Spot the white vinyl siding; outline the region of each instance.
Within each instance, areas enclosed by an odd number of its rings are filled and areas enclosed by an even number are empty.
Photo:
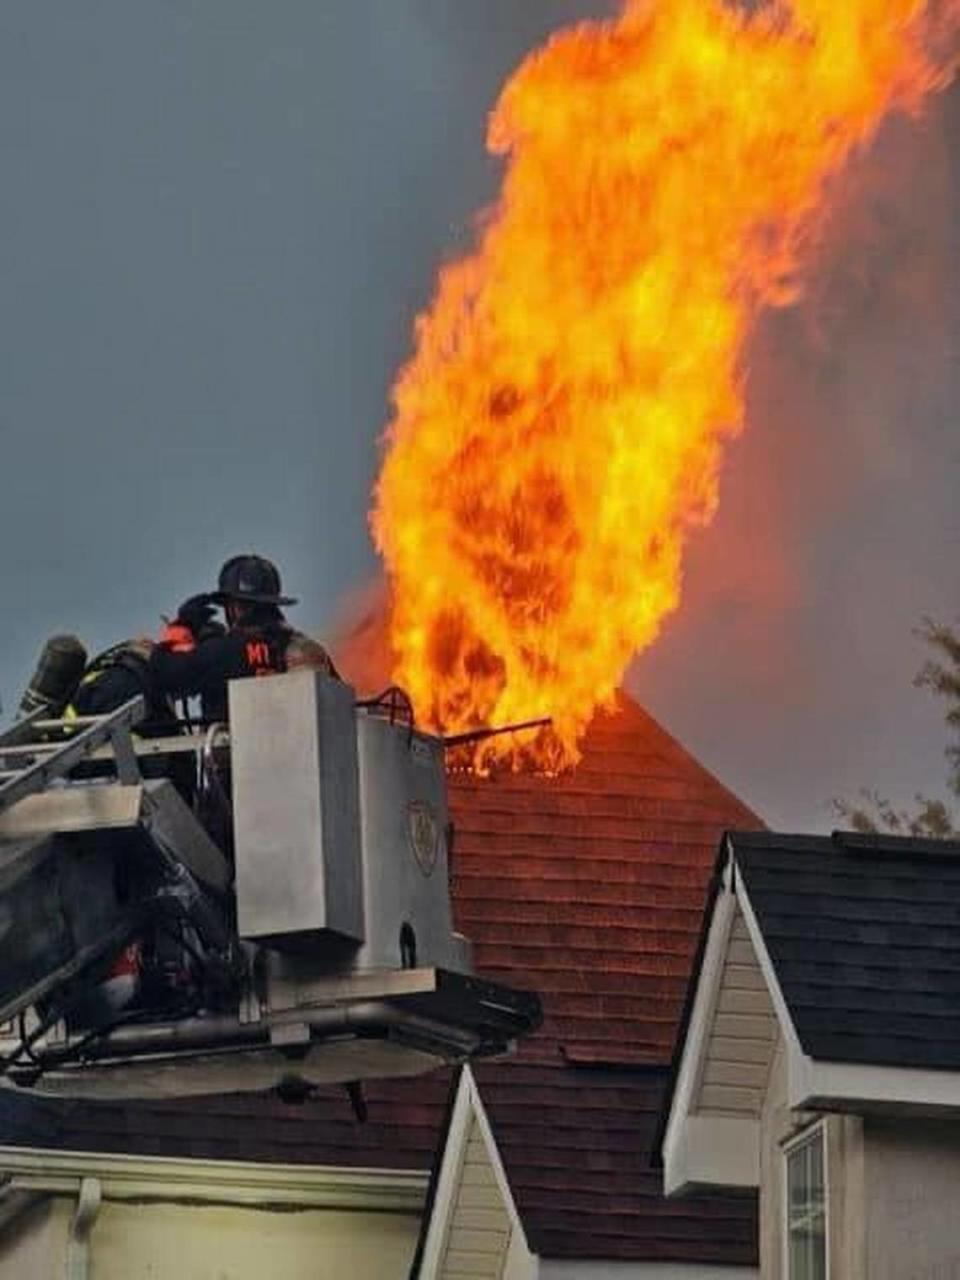
[[[741,912],[738,907],[733,920],[719,988],[712,1030],[703,1065],[695,1110],[708,1113],[758,1115],[767,1081],[777,1032],[777,1020],[770,996]]]
[[[472,1115],[465,1144],[461,1174],[452,1210],[445,1248],[439,1271],[441,1280],[500,1280],[510,1242],[511,1220],[477,1118]]]

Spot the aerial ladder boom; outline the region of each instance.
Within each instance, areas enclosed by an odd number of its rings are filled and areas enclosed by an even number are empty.
[[[312,670],[230,685],[230,731],[221,725],[164,738],[150,736],[140,697],[107,715],[63,722],[37,711],[0,735],[0,1077],[9,1086],[80,1097],[146,1097],[274,1088],[295,1099],[319,1084],[418,1074],[445,1063],[503,1051],[540,1022],[536,996],[479,980],[472,973],[469,943],[453,929],[449,893],[450,843],[442,740],[418,731],[393,699],[358,703],[351,687]],[[118,958],[127,947],[139,958],[135,993],[122,1001],[111,998]]]

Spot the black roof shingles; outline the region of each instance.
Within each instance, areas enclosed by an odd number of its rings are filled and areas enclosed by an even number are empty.
[[[960,1069],[960,843],[835,833],[832,837],[789,836],[754,832],[729,836],[738,869],[803,1050],[816,1060],[915,1068]]]

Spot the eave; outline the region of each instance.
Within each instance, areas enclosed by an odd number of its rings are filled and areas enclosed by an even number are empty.
[[[847,1112],[857,1114],[960,1115],[960,1072],[818,1060],[803,1050],[728,836],[721,850],[718,890],[707,915],[701,965],[694,975],[693,998],[678,1059],[662,1145],[665,1195],[671,1196],[709,1189],[756,1189],[759,1185],[760,1107],[750,1113],[728,1114],[698,1106],[700,1084],[715,1024],[722,975],[735,916],[742,917],[776,1020],[779,1048],[785,1060],[787,1106],[793,1111]]]
[[[163,1157],[102,1154],[0,1146],[0,1167],[10,1190],[34,1193],[76,1195],[83,1179],[97,1179],[105,1200],[163,1200],[276,1209],[332,1208],[410,1214],[419,1214],[423,1208],[428,1178],[426,1172],[341,1168],[219,1160],[171,1159]]]

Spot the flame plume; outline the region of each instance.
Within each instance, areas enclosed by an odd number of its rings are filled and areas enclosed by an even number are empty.
[[[627,0],[617,21],[585,24],[558,35],[526,61],[508,82],[489,122],[488,146],[507,158],[502,194],[485,222],[476,253],[443,269],[431,309],[417,321],[415,356],[398,377],[371,525],[392,585],[391,636],[398,659],[397,679],[410,691],[421,718],[446,731],[552,714],[555,733],[521,749],[534,764],[553,768],[576,760],[578,738],[597,706],[609,703],[633,654],[649,645],[680,598],[684,540],[714,515],[723,445],[743,426],[742,351],[759,310],[793,303],[832,179],[892,110],[914,112],[950,79],[949,62],[932,51],[960,27],[960,10],[915,0],[799,0],[742,8],[720,0]],[[519,750],[509,737],[490,740],[487,755]]]

